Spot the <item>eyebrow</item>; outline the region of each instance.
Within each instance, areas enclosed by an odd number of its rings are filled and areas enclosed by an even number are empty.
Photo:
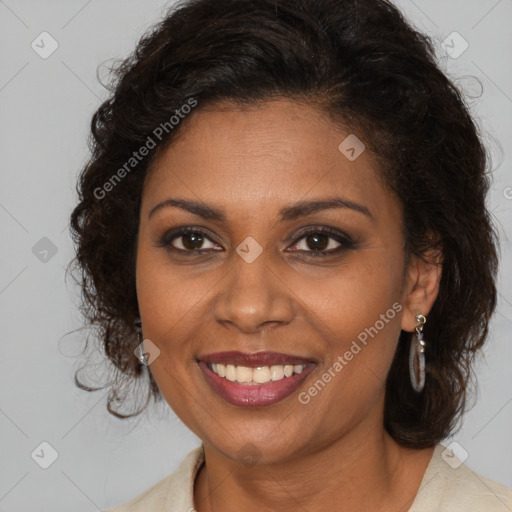
[[[290,221],[305,216],[327,209],[342,208],[358,212],[365,215],[374,221],[374,218],[367,207],[352,201],[337,197],[307,201],[301,201],[293,205],[285,207],[280,210],[280,222]],[[187,211],[204,219],[225,222],[227,218],[224,211],[205,203],[182,199],[168,199],[153,207],[148,214],[148,219],[159,210],[166,207],[176,207]]]

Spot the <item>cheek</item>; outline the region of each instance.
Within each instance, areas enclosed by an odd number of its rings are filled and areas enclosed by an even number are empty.
[[[137,278],[137,294],[140,313],[143,320],[144,337],[153,338],[167,350],[173,348],[180,349],[186,336],[183,330],[192,325],[202,325],[197,319],[202,312],[203,305],[208,296],[208,292],[214,289],[216,280],[211,272],[195,272],[193,276],[186,266],[171,265],[166,255],[165,250],[149,247],[145,244],[139,247],[138,253],[136,274]]]
[[[138,248],[136,275],[137,293],[140,314],[143,321],[143,335],[157,346],[160,352],[149,368],[165,400],[186,425],[195,433],[196,422],[195,418],[201,414],[201,409],[196,410],[195,404],[197,399],[190,386],[190,380],[196,380],[200,377],[193,350],[194,344],[191,340],[197,329],[191,329],[192,325],[196,326],[201,325],[200,317],[205,315],[201,308],[201,298],[204,298],[204,282],[209,280],[205,274],[201,286],[198,279],[187,279],[186,271],[171,265],[165,258],[165,251],[153,248],[145,244]]]
[[[393,358],[401,328],[401,283],[402,269],[399,256],[392,258],[383,250],[370,250],[363,253],[354,253],[353,258],[336,273],[331,273],[328,279],[318,279],[314,287],[305,282],[294,292],[302,298],[304,314],[308,316],[308,322],[322,335],[325,372],[337,361],[334,374],[342,376],[336,379],[340,385],[350,388],[351,392],[377,392],[382,387]]]
[[[355,336],[367,327],[371,326],[397,301],[401,300],[402,270],[400,257],[389,253],[384,247],[353,252],[340,266],[330,268],[321,275],[311,276],[307,278],[296,279],[294,292],[301,300],[306,310],[311,310],[322,319],[327,326],[332,328],[333,334],[345,333],[344,337]]]

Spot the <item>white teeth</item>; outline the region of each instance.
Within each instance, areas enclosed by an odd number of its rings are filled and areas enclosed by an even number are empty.
[[[284,367],[281,365],[274,365],[276,366],[271,366],[270,369],[271,378],[273,381],[280,380],[284,377]]]
[[[236,380],[240,383],[252,382],[252,369],[247,367],[240,366],[236,366]]]
[[[274,365],[270,367],[266,366],[253,368],[241,366],[227,365],[217,363],[213,363],[209,365],[213,372],[226,379],[232,382],[236,382],[246,384],[264,384],[273,381],[279,381],[286,377],[290,377],[294,374],[298,374],[302,373],[306,365]]]
[[[266,367],[260,367],[253,369],[252,374],[252,380],[253,382],[262,384],[270,381],[270,371],[269,367],[265,366]]]
[[[227,365],[226,368],[225,374],[225,378],[233,382],[236,381],[236,367],[233,365]]]

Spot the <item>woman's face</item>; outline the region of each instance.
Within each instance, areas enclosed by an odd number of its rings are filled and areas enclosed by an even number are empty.
[[[190,429],[229,458],[243,460],[251,454],[262,462],[285,460],[314,451],[353,431],[382,431],[385,382],[401,328],[412,331],[415,322],[405,306],[412,286],[405,268],[400,204],[379,179],[371,156],[351,137],[338,149],[351,132],[343,132],[313,107],[290,101],[275,101],[243,111],[235,106],[193,112],[174,143],[158,157],[144,185],[137,253],[137,292],[144,334],[161,352],[149,367],[166,401]],[[271,354],[261,360],[236,359],[217,353],[235,351],[247,354],[274,352],[286,355],[279,359]],[[205,360],[223,364],[227,376],[222,377],[207,366]],[[309,363],[301,372],[286,376],[299,358]],[[182,228],[193,228],[193,234],[178,234]],[[263,383],[237,383],[250,378]]]

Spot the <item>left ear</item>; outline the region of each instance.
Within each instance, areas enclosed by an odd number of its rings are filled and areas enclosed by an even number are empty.
[[[428,318],[428,315],[438,295],[442,271],[442,254],[436,250],[430,250],[422,257],[415,255],[411,255],[404,288],[403,309],[403,314],[401,324],[401,329],[412,333],[417,325],[416,315],[421,314]]]

